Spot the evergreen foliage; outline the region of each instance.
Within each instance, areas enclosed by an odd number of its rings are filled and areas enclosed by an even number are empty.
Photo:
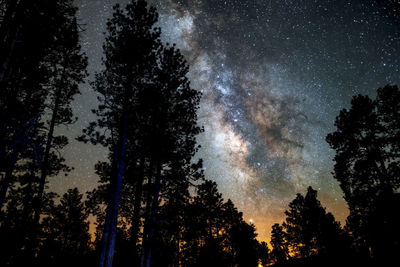
[[[377,90],[377,98],[373,100],[367,96],[358,95],[353,97],[350,110],[343,109],[335,120],[336,131],[328,135],[326,139],[330,146],[336,151],[334,173],[334,178],[338,180],[350,209],[350,214],[347,220],[347,227],[354,238],[358,248],[366,254],[370,250],[379,250],[373,236],[377,235],[380,229],[371,224],[371,219],[377,219],[375,214],[383,211],[377,210],[387,205],[391,205],[389,199],[396,199],[395,194],[398,190],[400,185],[400,148],[399,144],[400,136],[400,92],[397,86],[388,85]],[[395,242],[390,245],[398,247]],[[391,213],[398,213],[398,211],[391,211]]]
[[[289,259],[289,250],[288,243],[285,236],[285,233],[282,226],[278,224],[274,224],[272,227],[271,236],[271,241],[272,251],[271,255],[272,259],[275,263],[280,263],[284,262]]]
[[[342,242],[344,233],[342,233],[339,222],[336,222],[332,214],[326,212],[317,198],[317,191],[308,186],[306,195],[297,194],[296,198],[289,204],[289,210],[285,211],[286,219],[283,225],[286,234],[286,239],[291,249],[291,253],[298,257],[309,257],[315,255],[334,255],[347,245]]]
[[[70,266],[70,265],[78,262],[85,261],[85,257],[87,257],[90,251],[90,240],[88,214],[86,207],[82,201],[83,195],[79,193],[78,189],[74,188],[67,191],[60,200],[60,204],[52,208],[48,217],[42,222],[44,240],[40,247],[39,262],[48,266]]]

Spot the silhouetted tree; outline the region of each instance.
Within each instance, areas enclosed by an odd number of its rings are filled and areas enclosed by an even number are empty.
[[[254,226],[248,224],[243,220],[242,213],[238,212],[230,200],[224,203],[221,194],[218,192],[216,183],[208,180],[198,185],[197,192],[187,212],[185,228],[187,229],[183,237],[184,241],[182,247],[183,250],[182,261],[183,266],[205,266],[209,265],[226,266],[257,266],[259,258],[259,244],[257,240]]]
[[[383,88],[378,88],[376,100],[372,100],[367,96],[360,95],[353,97],[350,110],[343,109],[335,120],[336,131],[328,135],[326,139],[330,146],[336,151],[334,173],[334,178],[338,180],[350,209],[350,214],[347,220],[347,227],[354,238],[359,248],[366,251],[370,248],[375,249],[369,233],[373,230],[369,224],[372,214],[376,212],[378,200],[389,196],[399,189],[400,183],[400,152],[399,148],[400,132],[400,93],[398,87],[388,85]]]
[[[149,167],[146,161],[143,165],[139,165],[142,161],[138,162],[134,159],[128,158],[125,171],[125,177],[122,182],[121,189],[121,195],[117,225],[117,237],[116,246],[121,247],[123,242],[124,249],[120,248],[115,256],[114,262],[114,266],[118,266],[119,262],[124,262],[127,256],[131,262],[138,262],[140,254],[140,232],[143,216],[143,192],[138,192],[138,185],[141,191],[148,192],[147,184],[143,182],[149,177]],[[90,212],[95,218],[96,229],[95,238],[95,248],[100,249],[101,245],[102,233],[104,229],[104,223],[106,215],[106,208],[109,196],[111,169],[110,163],[106,162],[98,162],[95,166],[96,173],[100,178],[98,187],[88,193],[87,205]],[[137,210],[135,205],[139,205]]]
[[[292,252],[298,257],[309,257],[313,255],[325,255],[334,256],[342,248],[346,247],[343,241],[342,231],[339,223],[335,221],[333,216],[331,213],[327,213],[317,198],[317,191],[309,187],[304,198],[301,194],[297,194],[296,198],[289,204],[289,210],[285,211],[286,219],[283,224],[286,234],[286,239]]]
[[[93,123],[84,131],[87,137],[83,140],[88,140],[95,144],[100,143],[111,151],[111,184],[103,234],[103,241],[99,266],[112,266],[117,230],[117,223],[122,181],[126,167],[126,157],[136,151],[127,151],[128,145],[136,142],[135,128],[138,121],[136,115],[137,99],[140,93],[151,80],[156,64],[155,52],[158,48],[160,31],[153,26],[157,20],[157,14],[153,8],[148,9],[145,1],[134,1],[126,6],[126,12],[122,11],[117,4],[114,8],[114,14],[107,24],[108,34],[104,45],[105,57],[103,63],[106,68],[102,73],[97,74],[96,80],[93,84],[94,88],[99,94],[100,106],[95,112],[99,119]],[[108,130],[109,134],[105,134],[103,129]]]
[[[270,264],[271,260],[271,255],[270,250],[267,243],[263,241],[260,244],[259,249],[259,253],[260,265],[264,267],[268,266]]]
[[[245,221],[241,220],[232,224],[230,231],[228,233],[228,237],[230,241],[230,246],[233,252],[234,250],[233,266],[258,266],[259,256],[259,244],[256,238],[257,234],[255,233],[255,229],[254,225],[248,225]]]
[[[189,265],[205,266],[212,263],[213,261],[220,265],[224,263],[224,257],[221,245],[219,245],[221,241],[220,232],[222,229],[218,215],[222,209],[223,203],[222,195],[218,191],[216,183],[209,180],[207,180],[199,185],[198,185],[189,214],[190,218],[195,219],[189,224],[190,228],[189,236],[185,237],[188,239],[187,248],[187,254],[192,262],[186,263]]]
[[[34,224],[37,224],[39,220],[41,207],[41,199],[43,194],[46,181],[46,177],[50,174],[51,165],[50,163],[52,150],[59,151],[68,144],[68,138],[62,135],[55,136],[54,131],[59,126],[67,126],[75,121],[71,107],[71,103],[76,95],[80,93],[78,87],[87,75],[86,69],[87,65],[87,59],[81,50],[79,42],[79,31],[76,16],[77,9],[73,4],[72,0],[64,0],[58,4],[56,11],[58,22],[61,26],[54,34],[54,41],[52,45],[51,50],[46,56],[43,63],[47,66],[49,78],[44,85],[47,93],[46,109],[45,110],[46,114],[50,118],[46,121],[45,126],[42,130],[46,136],[42,147],[37,150],[41,152],[40,171],[39,185],[35,207]]]
[[[197,111],[199,104],[201,93],[191,88],[190,83],[187,77],[188,67],[183,55],[174,46],[170,47],[167,46],[160,51],[158,68],[156,70],[156,77],[155,82],[156,87],[146,90],[150,97],[144,102],[149,110],[150,124],[147,129],[149,133],[145,136],[150,137],[145,143],[151,160],[155,165],[154,183],[151,208],[151,218],[145,221],[145,229],[149,225],[148,238],[150,243],[154,235],[160,197],[164,186],[172,185],[175,183],[188,183],[197,177],[189,174],[194,166],[191,162],[193,157],[199,148],[196,142],[196,137],[202,130],[197,124]],[[151,259],[151,246],[146,252],[146,266],[149,266]],[[146,241],[144,244],[146,250]]]
[[[160,211],[157,218],[155,241],[153,244],[156,243],[153,263],[158,266],[180,266],[184,264],[186,257],[184,248],[187,241],[187,236],[192,229],[191,225],[193,217],[191,218],[193,197],[189,192],[195,190],[195,186],[191,182],[203,180],[202,162],[201,160],[196,163],[188,164],[179,160],[174,160],[170,171],[165,172],[166,177],[164,179],[163,189],[161,195]]]
[[[376,203],[376,208],[371,215],[368,225],[368,231],[370,240],[373,247],[373,256],[379,264],[388,266],[397,260],[397,254],[400,250],[400,213],[397,211],[400,204],[400,194],[398,194],[384,195],[379,198]]]
[[[190,228],[188,224],[190,221],[189,215],[190,203],[192,198],[189,192],[189,186],[185,183],[175,184],[175,187],[164,188],[166,189],[162,196],[163,202],[160,207],[157,221],[155,238],[152,243],[153,245],[153,264],[156,266],[182,266],[184,261],[185,256],[182,248],[185,246],[185,237]]]
[[[271,256],[272,260],[276,263],[281,263],[289,259],[289,249],[288,244],[285,237],[285,233],[282,226],[278,224],[274,224],[272,227],[271,236],[271,241],[270,241],[272,248]]]
[[[44,241],[40,248],[39,256],[39,263],[51,266],[63,266],[80,265],[90,251],[90,240],[88,214],[85,206],[82,200],[83,195],[79,193],[78,189],[74,188],[67,191],[60,200],[60,204],[53,208],[49,216],[44,219],[43,226],[44,235],[43,235]]]

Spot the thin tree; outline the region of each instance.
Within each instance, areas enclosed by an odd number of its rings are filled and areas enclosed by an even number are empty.
[[[54,132],[57,127],[62,126],[67,126],[75,122],[77,118],[74,118],[71,105],[74,98],[79,92],[79,84],[83,82],[87,75],[86,69],[87,65],[87,58],[81,50],[79,39],[79,30],[76,17],[77,8],[73,4],[73,0],[61,1],[56,11],[61,26],[55,34],[56,41],[52,45],[51,51],[45,58],[43,64],[46,64],[49,70],[49,79],[44,86],[48,95],[45,112],[49,118],[46,122],[46,127],[44,131],[46,134],[41,160],[39,185],[35,207],[34,224],[38,223],[40,218],[42,197],[46,182],[46,177],[49,175],[51,150],[55,148],[61,149],[69,142],[65,136],[59,136],[55,137]]]

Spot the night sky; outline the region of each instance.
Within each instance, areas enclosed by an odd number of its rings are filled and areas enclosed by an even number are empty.
[[[176,43],[188,60],[192,87],[203,92],[203,96],[199,113],[199,124],[204,126],[205,131],[197,139],[202,148],[197,156],[203,158],[206,177],[216,181],[225,199],[231,198],[239,209],[244,212],[245,219],[256,225],[260,240],[268,240],[272,224],[284,220],[284,211],[297,192],[304,193],[308,185],[318,190],[321,203],[343,223],[348,213],[340,188],[332,176],[334,153],[325,141],[325,136],[334,130],[334,119],[342,108],[349,107],[351,96],[361,93],[374,97],[376,89],[387,84],[400,84],[399,68],[400,52],[400,22],[390,10],[385,9],[374,0],[347,1],[337,0],[155,0],[150,2],[155,5],[160,15],[159,25],[162,29],[164,42]],[[105,160],[107,152],[103,148],[83,144],[73,140],[94,117],[89,110],[97,106],[96,95],[89,85],[81,85],[82,95],[78,96],[74,104],[75,114],[79,119],[78,123],[60,131],[70,137],[71,143],[64,154],[68,163],[76,169],[66,177],[50,178],[50,188],[61,194],[69,188],[77,186],[83,193],[96,187],[98,178],[94,173],[94,164],[99,160]],[[93,74],[101,69],[102,45],[106,20],[111,14],[113,4],[118,3],[124,6],[129,0],[82,0],[76,2],[79,7],[79,20],[85,30],[82,34],[82,45],[89,58],[89,80],[93,79]]]

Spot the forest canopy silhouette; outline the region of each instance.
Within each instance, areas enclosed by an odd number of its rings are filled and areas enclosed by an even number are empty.
[[[350,108],[341,110],[334,124],[336,129],[325,138],[335,152],[333,176],[339,183],[350,212],[344,227],[320,204],[317,191],[310,186],[305,193],[295,195],[284,213],[284,222],[273,224],[270,244],[258,240],[255,226],[246,222],[231,200],[224,200],[215,182],[205,177],[201,159],[195,157],[199,147],[196,138],[203,131],[197,116],[202,93],[192,87],[188,77],[189,65],[176,45],[162,42],[156,9],[143,0],[132,1],[125,7],[115,5],[105,33],[103,67],[90,82],[99,104],[93,111],[94,118],[76,139],[81,142],[105,147],[108,159],[91,166],[99,177],[99,186],[84,194],[76,188],[68,189],[61,197],[48,189],[49,178],[72,171],[62,154],[69,145],[69,139],[58,130],[77,121],[72,106],[75,95],[80,94],[79,87],[88,77],[88,60],[81,48],[80,30],[73,0],[6,0],[0,2],[0,228],[0,266],[185,266],[334,266],[346,263],[381,266],[394,260],[400,250],[400,193],[400,92],[397,86],[389,85],[379,88],[375,99],[362,95],[353,96]]]

